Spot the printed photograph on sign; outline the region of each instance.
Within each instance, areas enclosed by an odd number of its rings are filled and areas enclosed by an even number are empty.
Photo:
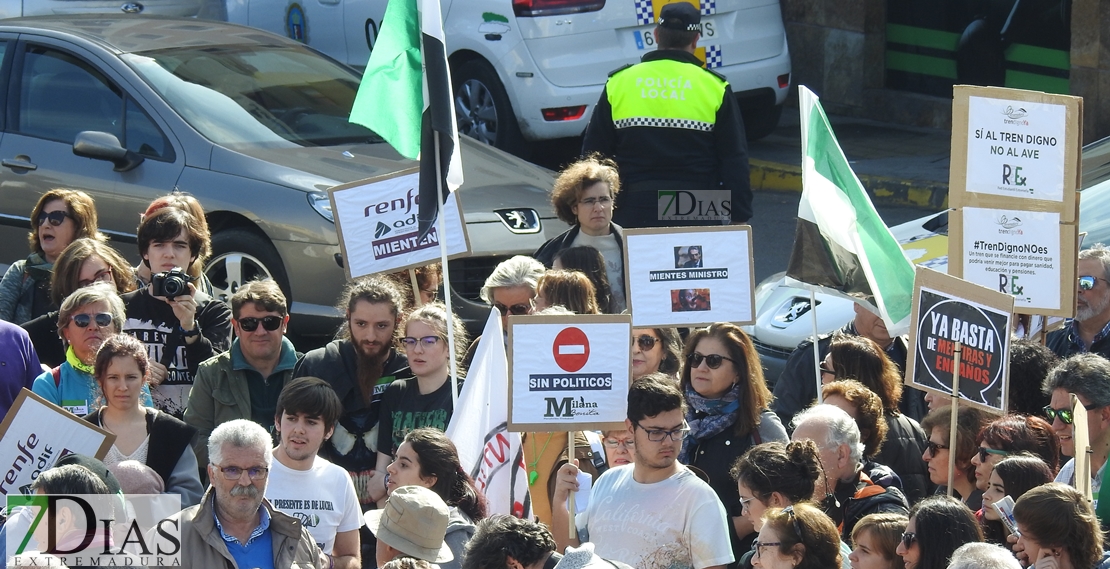
[[[624,257],[626,294],[634,325],[644,327],[698,326],[720,321],[749,324],[754,322],[753,264],[750,226],[720,226],[625,229]]]
[[[539,431],[550,432],[564,430],[624,428],[627,392],[631,375],[631,318],[627,315],[583,315],[541,316],[513,316],[509,318],[509,361],[510,371],[508,428],[512,431]]]
[[[959,389],[961,400],[998,412],[1005,411],[1008,376],[1009,344],[1012,316],[1006,305],[1012,306],[1012,299],[1004,295],[941,273],[918,268],[915,286],[913,324],[910,337],[912,362],[907,374],[907,385],[947,396],[951,396],[955,366],[955,345],[960,344]]]
[[[352,183],[330,189],[329,194],[347,276],[352,279],[371,274],[392,272],[437,261],[441,258],[439,224],[435,224],[424,239],[420,239],[417,218],[419,207],[419,174],[415,168],[392,175]],[[449,197],[441,209],[447,231],[446,242],[449,258],[464,256],[469,252],[469,244],[456,192]]]
[[[968,124],[967,191],[1016,198],[1062,202],[1065,188],[1064,167],[1067,117],[1064,105],[971,96],[969,100]]]

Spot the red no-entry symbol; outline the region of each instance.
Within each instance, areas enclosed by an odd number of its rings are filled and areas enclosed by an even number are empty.
[[[553,343],[553,356],[558,366],[567,372],[572,373],[579,371],[588,361],[590,351],[588,338],[583,331],[575,327],[571,327],[563,330],[557,334]]]

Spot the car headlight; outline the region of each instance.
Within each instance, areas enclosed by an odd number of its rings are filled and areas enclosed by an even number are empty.
[[[307,198],[310,205],[316,212],[330,222],[334,223],[334,216],[329,198],[326,193],[318,192],[308,192]]]

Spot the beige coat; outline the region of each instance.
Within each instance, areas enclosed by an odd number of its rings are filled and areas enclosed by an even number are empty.
[[[181,551],[182,567],[202,569],[238,569],[214,521],[213,513],[214,501],[214,491],[210,486],[198,505],[187,508],[170,518],[181,520]],[[322,554],[311,536],[295,518],[276,510],[264,499],[262,503],[271,516],[269,529],[272,533],[274,566],[277,569],[313,567],[317,569],[327,569],[329,565],[327,557]]]

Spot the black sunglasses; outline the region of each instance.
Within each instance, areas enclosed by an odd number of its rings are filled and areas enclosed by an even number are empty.
[[[719,369],[725,360],[735,363],[735,360],[726,356],[715,354],[704,355],[697,352],[693,352],[686,358],[691,368],[698,368],[704,360],[710,369]]]
[[[916,540],[916,532],[903,532],[901,538],[901,542],[905,549],[909,549],[913,544]]]
[[[945,450],[950,448],[949,446],[936,443],[931,441],[927,441],[927,446],[926,450],[930,455],[934,456],[941,450]]]
[[[980,463],[986,463],[988,455],[1008,456],[1010,453],[1007,451],[993,449],[984,447],[980,447],[978,450],[978,455]]]
[[[283,317],[270,315],[262,318],[252,317],[241,318],[237,320],[241,329],[246,332],[252,332],[256,330],[260,323],[266,331],[275,331],[280,327],[283,321]]]
[[[99,313],[92,315],[85,313],[77,314],[72,317],[72,322],[81,328],[87,328],[93,320],[97,326],[102,328],[111,325],[113,318],[112,314],[108,313]]]
[[[638,347],[643,351],[650,351],[655,347],[656,343],[660,341],[656,338],[652,336],[644,334],[639,336],[636,340]]]
[[[1074,420],[1073,411],[1068,408],[1062,408],[1058,409],[1054,408],[1050,405],[1046,405],[1043,409],[1043,412],[1048,421],[1052,423],[1058,416],[1063,424],[1069,425],[1073,424]],[[1084,405],[1084,408],[1088,411],[1092,411],[1099,408],[1098,405],[1093,404],[1091,405]]]
[[[37,226],[42,226],[47,221],[49,221],[50,225],[56,227],[61,225],[67,217],[72,218],[72,215],[63,210],[56,210],[58,211],[46,212],[40,212],[37,219]]]
[[[494,303],[494,307],[504,316],[508,313],[514,315],[526,315],[530,313],[534,305],[531,301],[528,303],[515,304],[511,306],[506,306],[500,303]]]

